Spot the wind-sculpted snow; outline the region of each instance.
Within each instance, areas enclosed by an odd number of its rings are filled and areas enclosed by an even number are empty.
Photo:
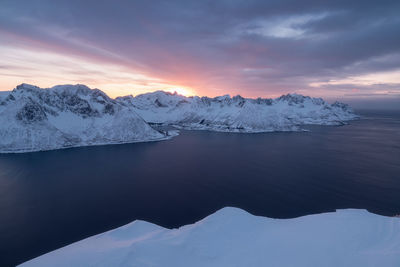
[[[239,96],[231,97],[227,95],[213,98],[203,97],[186,97],[161,91],[144,94],[134,97],[128,96],[115,99],[126,106],[131,107],[148,122],[164,124],[190,129],[199,129],[230,132],[256,132],[289,131],[301,130],[300,126],[308,124],[329,125],[339,125],[357,117],[348,105],[341,103],[328,104],[322,98],[312,98],[294,94],[284,95],[276,99],[250,99]]]
[[[49,89],[43,89],[27,84],[21,84],[6,95],[2,95],[0,99],[0,152],[21,152],[47,150],[79,146],[120,143],[157,140],[166,138],[165,134],[160,133],[151,127],[129,107],[120,104],[98,89],[90,89],[83,85],[70,85],[56,86]]]
[[[339,210],[335,212],[301,217],[293,219],[273,219],[255,216],[236,208],[224,208],[194,224],[170,230],[142,221],[136,221],[118,228],[86,239],[36,258],[21,265],[25,267],[46,266],[162,266],[219,266],[294,266],[298,267],[321,266],[329,267],[346,266],[400,266],[400,218],[379,216],[363,210]]]

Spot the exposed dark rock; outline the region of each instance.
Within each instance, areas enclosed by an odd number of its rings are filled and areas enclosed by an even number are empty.
[[[47,119],[47,117],[42,107],[38,104],[34,102],[30,101],[24,105],[22,109],[18,112],[16,116],[17,120],[21,121],[25,123],[32,123],[42,121],[46,119]]]
[[[184,104],[188,104],[189,102],[186,100],[182,100],[180,101],[175,105],[178,107]]]
[[[272,99],[260,98],[258,98],[255,100],[257,104],[272,105],[273,101]]]
[[[69,95],[65,97],[65,101],[64,102],[69,110],[73,112],[83,116],[84,117],[90,116],[94,116],[98,115],[98,111],[93,109],[90,105],[86,100],[82,99],[76,95]]]
[[[108,103],[108,105],[107,103],[104,107],[103,113],[111,115],[114,115],[115,114],[115,110],[113,105]]]
[[[5,100],[8,101],[15,101],[15,97],[11,94],[9,94],[6,98]]]
[[[350,108],[348,104],[346,104],[339,102],[337,102],[337,101],[333,103],[332,106],[340,108],[343,110],[349,110]]]
[[[167,105],[162,104],[157,98],[154,103],[159,107],[167,107]]]

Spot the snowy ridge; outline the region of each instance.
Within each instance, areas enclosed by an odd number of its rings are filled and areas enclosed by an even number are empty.
[[[265,99],[261,98],[251,99],[238,96],[231,97],[227,95],[213,98],[205,97],[187,97],[160,91],[139,95],[135,97],[131,96],[120,97],[116,99],[120,103],[133,109],[149,123],[155,123],[173,125],[182,128],[198,130],[208,130],[230,132],[245,132],[250,133],[257,132],[290,131],[301,130],[300,126],[307,124],[330,125],[340,125],[357,117],[348,105],[341,103],[328,104],[322,98],[313,98],[295,94],[287,94],[275,99]]]
[[[224,208],[194,224],[170,230],[142,221],[136,221],[113,230],[82,240],[19,265],[26,267],[43,266],[186,266],[295,266],[299,267],[318,266],[386,266],[400,266],[400,218],[379,216],[363,210],[339,210],[335,212],[312,215],[291,219],[273,219],[255,216],[236,208]]]
[[[21,84],[12,91],[0,98],[0,152],[22,152],[46,150],[80,146],[147,141],[166,139],[166,135],[155,130],[150,126],[130,108],[120,104],[98,89],[90,89],[83,85],[61,85],[46,89],[26,84]]]
[[[257,132],[286,131],[299,131],[304,124],[339,125],[357,117],[347,105],[340,103],[329,104],[319,98],[312,98],[294,94],[284,95],[276,99],[250,99],[237,96],[231,98],[229,95],[212,98],[204,97],[186,97],[161,91],[139,95],[135,97],[128,96],[111,99],[103,92],[97,89],[91,89],[83,85],[61,85],[46,89],[27,84],[21,84],[12,91],[0,94],[0,153],[38,151],[81,146],[162,140],[177,134],[177,132],[164,132],[153,129],[148,123],[168,125],[186,129],[252,133]]]

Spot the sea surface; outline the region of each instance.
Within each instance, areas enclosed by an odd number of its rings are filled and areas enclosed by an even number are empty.
[[[258,134],[219,133],[204,131],[181,131],[180,135],[170,140],[157,142],[75,148],[44,152],[17,154],[0,154],[0,266],[13,266],[76,241],[123,225],[137,219],[145,220],[170,228],[192,223],[226,206],[239,207],[257,215],[279,218],[289,218],[347,208],[367,209],[375,213],[390,216],[400,213],[400,112],[358,111],[362,118],[344,126],[309,126],[307,132],[285,132]]]

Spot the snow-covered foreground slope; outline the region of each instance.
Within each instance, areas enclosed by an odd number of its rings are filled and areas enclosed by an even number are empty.
[[[236,96],[232,98],[228,95],[213,98],[203,97],[186,97],[161,91],[143,94],[135,97],[128,96],[115,99],[122,104],[132,108],[149,123],[158,123],[172,125],[188,129],[199,129],[232,132],[255,132],[288,131],[300,130],[299,126],[307,124],[332,125],[339,125],[357,117],[347,105],[337,102],[330,105],[320,98],[312,98],[294,94],[284,95],[276,99],[252,99]]]
[[[122,227],[89,238],[36,258],[21,265],[25,267],[42,266],[189,266],[292,266],[298,267],[321,266],[364,266],[400,266],[400,218],[374,215],[364,210],[340,210],[336,212],[313,215],[292,219],[273,219],[255,216],[236,208],[225,208],[194,224],[171,230],[143,221],[135,221]]]
[[[21,152],[47,150],[77,146],[107,144],[157,140],[166,138],[166,136],[150,127],[147,123],[130,108],[120,104],[98,89],[90,89],[83,85],[69,85],[57,86],[47,89],[43,89],[27,84],[21,84],[6,95],[2,95],[0,99],[0,152]]]

